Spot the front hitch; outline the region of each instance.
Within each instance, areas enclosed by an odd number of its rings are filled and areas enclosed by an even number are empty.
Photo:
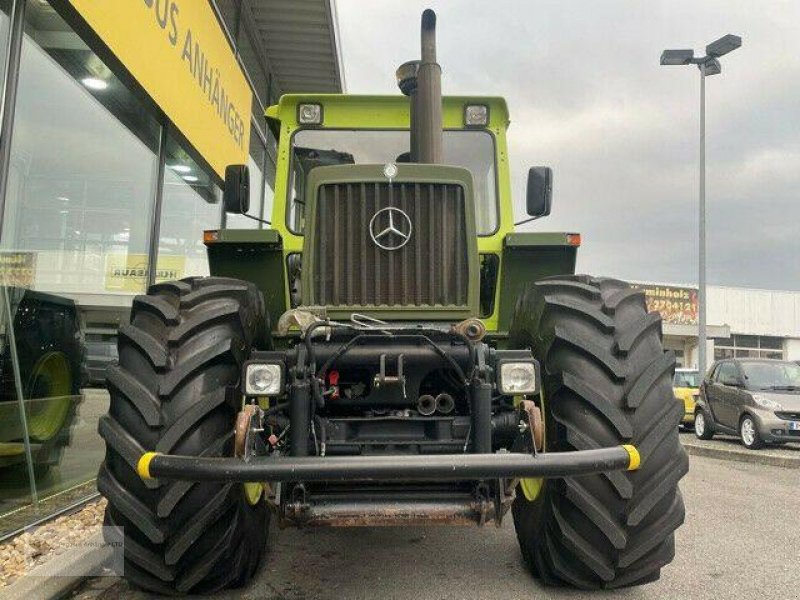
[[[621,470],[637,470],[641,460],[637,450],[632,444],[613,447],[569,452],[530,454],[504,452],[495,454],[458,454],[403,456],[254,457],[246,462],[240,458],[184,456],[147,452],[138,460],[137,471],[144,480],[153,478],[190,481],[241,482],[264,481],[390,481],[413,480],[461,480],[511,478],[558,478]]]

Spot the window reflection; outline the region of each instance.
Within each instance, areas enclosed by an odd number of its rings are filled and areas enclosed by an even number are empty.
[[[4,57],[6,52],[9,40],[9,35],[10,21],[9,17],[10,13],[11,0],[0,0],[0,56]],[[2,82],[5,72],[5,60],[0,60],[0,82]]]
[[[159,126],[122,84],[49,6],[31,1],[26,14],[26,35],[23,42],[2,241],[2,248],[36,253],[36,274],[31,286],[43,291],[80,294],[135,293],[144,290],[145,278],[125,277],[121,286],[113,270],[146,260],[152,201],[156,175]],[[85,82],[93,77],[106,83],[102,90],[88,87]],[[41,47],[36,40],[47,38],[58,41]],[[54,98],[59,99],[55,111]]]
[[[50,511],[93,493],[93,481],[103,456],[103,442],[97,432],[99,416],[109,410],[106,390],[88,388],[86,332],[99,331],[109,338],[126,318],[133,295],[145,291],[148,247],[157,176],[160,126],[138,100],[45,1],[28,1],[22,48],[0,254],[4,287],[0,288],[0,383],[0,493],[0,531],[15,526],[7,512],[36,495]],[[32,463],[22,458],[27,427]],[[7,31],[7,18],[0,14],[0,37]],[[28,478],[29,465],[33,473],[33,488]]]
[[[164,173],[161,222],[159,240],[156,280],[176,279],[187,276],[209,274],[205,247],[202,241],[202,231],[219,227],[221,215],[221,190],[214,182],[208,172],[197,163],[174,137],[168,135],[166,146],[166,167]]]
[[[262,170],[264,162],[265,148],[255,130],[251,127],[250,142],[250,152],[248,158],[250,201],[248,213],[251,217],[261,218],[261,212],[262,188],[264,184],[264,178]],[[262,226],[257,220],[233,213],[226,216],[226,227],[233,229],[255,229]]]

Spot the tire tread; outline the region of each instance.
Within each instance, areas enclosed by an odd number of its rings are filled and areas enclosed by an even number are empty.
[[[677,429],[683,410],[672,394],[671,379],[675,363],[674,353],[662,351],[660,315],[647,312],[643,293],[622,281],[584,276],[562,276],[533,283],[517,305],[510,332],[509,347],[522,347],[527,341],[542,364],[546,400],[548,447],[557,451],[580,450],[627,443],[635,444],[643,460],[638,472],[614,472],[548,482],[537,500],[530,503],[518,493],[513,507],[515,525],[525,561],[535,576],[550,584],[564,583],[584,589],[617,588],[655,580],[674,555],[674,531],[684,520],[685,512],[677,483],[688,470],[688,459],[679,442]]]
[[[141,481],[136,471],[138,459],[144,451],[174,452],[185,455],[225,456],[232,454],[234,421],[240,396],[230,391],[238,384],[242,363],[255,343],[265,340],[267,317],[263,297],[253,284],[228,278],[196,277],[150,286],[147,295],[134,298],[130,323],[119,328],[120,362],[109,369],[110,413],[100,419],[99,430],[106,443],[106,457],[98,476],[98,490],[109,500],[105,522],[125,529],[125,577],[138,587],[160,594],[209,593],[246,582],[256,570],[265,547],[268,516],[265,504],[249,506],[239,485],[208,482],[175,482]]]

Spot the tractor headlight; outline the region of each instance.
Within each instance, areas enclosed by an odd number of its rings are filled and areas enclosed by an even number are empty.
[[[538,363],[534,361],[505,361],[500,363],[499,374],[499,387],[502,394],[509,395],[534,394],[539,391],[539,375],[537,367]]]
[[[251,396],[273,396],[280,395],[283,390],[283,370],[280,364],[250,363],[245,366],[245,394]]]
[[[486,126],[489,121],[489,108],[485,105],[466,105],[464,113],[464,122],[467,127],[479,127]]]
[[[321,104],[298,104],[298,112],[297,119],[300,124],[305,125],[321,125],[323,113]]]

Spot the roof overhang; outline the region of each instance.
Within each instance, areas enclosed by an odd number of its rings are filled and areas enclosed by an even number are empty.
[[[699,338],[699,325],[669,323],[665,322],[662,325],[663,336],[668,336],[692,338]],[[706,330],[706,335],[708,339],[728,339],[731,335],[731,331],[729,325],[707,325]]]
[[[275,96],[280,94],[317,92],[322,93],[342,93],[345,87],[339,42],[338,24],[334,0],[252,0],[244,5],[249,7],[251,18],[266,54],[266,63],[273,76],[273,84],[276,88]]]

